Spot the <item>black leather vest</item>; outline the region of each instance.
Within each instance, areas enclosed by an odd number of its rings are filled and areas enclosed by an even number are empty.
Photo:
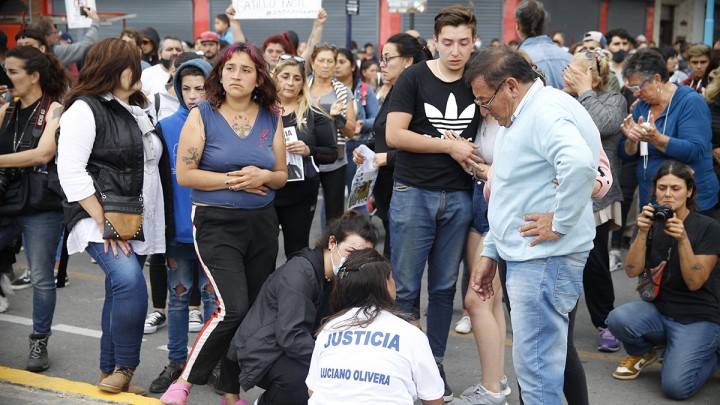
[[[142,133],[133,115],[115,100],[105,100],[99,97],[87,97],[83,96],[76,99],[85,101],[92,110],[95,122],[96,136],[87,165],[87,171],[93,179],[99,201],[99,192],[122,196],[141,196],[143,187],[144,161]],[[68,203],[66,199],[63,203],[66,223],[69,231],[80,219],[89,218],[89,214],[76,202]]]

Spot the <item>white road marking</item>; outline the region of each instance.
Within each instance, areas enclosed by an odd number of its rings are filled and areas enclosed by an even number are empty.
[[[59,324],[52,326],[52,330],[90,337],[101,339],[102,332],[97,330],[72,326],[63,324]],[[32,326],[32,319],[12,315],[0,314],[0,321],[1,321],[28,326]],[[145,342],[146,338],[141,341]]]

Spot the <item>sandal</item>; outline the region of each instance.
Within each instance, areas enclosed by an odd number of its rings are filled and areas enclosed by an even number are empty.
[[[187,398],[190,392],[189,387],[184,384],[180,383],[176,381],[172,384],[171,384],[163,395],[160,399],[160,403],[167,405],[186,405]]]

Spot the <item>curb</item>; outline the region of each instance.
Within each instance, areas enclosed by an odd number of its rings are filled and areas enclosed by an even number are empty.
[[[94,385],[82,382],[78,382],[56,377],[51,377],[23,370],[9,368],[0,366],[0,380],[15,385],[23,386],[34,389],[40,389],[50,391],[81,395],[90,398],[113,403],[124,403],[136,405],[156,405],[161,404],[159,400],[128,393],[111,394],[102,392]]]

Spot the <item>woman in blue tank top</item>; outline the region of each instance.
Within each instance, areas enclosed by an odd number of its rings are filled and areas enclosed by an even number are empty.
[[[178,184],[192,188],[194,238],[198,257],[217,295],[220,308],[208,321],[198,336],[180,378],[170,386],[160,400],[165,404],[185,404],[192,384],[206,384],[215,365],[221,361],[221,372],[215,388],[226,392],[223,403],[234,404],[243,402],[239,400],[238,364],[229,360],[223,355],[265,280],[274,269],[278,248],[278,221],[273,202],[276,189],[283,187],[287,181],[286,150],[278,111],[276,90],[259,50],[251,44],[238,43],[227,48],[205,82],[206,100],[191,110],[181,133],[176,167]]]

